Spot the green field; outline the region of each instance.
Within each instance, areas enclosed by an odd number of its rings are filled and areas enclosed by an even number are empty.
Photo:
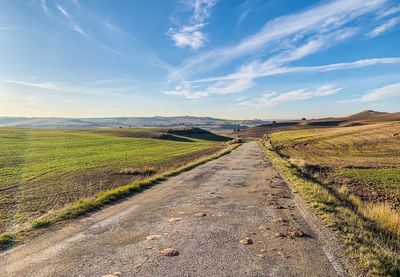
[[[362,126],[318,129],[302,130],[275,133],[270,136],[272,144],[277,151],[286,157],[294,164],[301,167],[323,172],[323,176],[334,185],[346,185],[357,195],[364,199],[372,201],[387,201],[399,208],[400,168],[400,122],[391,122],[389,123],[374,124]]]
[[[130,129],[76,130],[45,130],[0,128],[0,231],[7,231],[30,220],[41,216],[50,211],[57,210],[70,203],[82,198],[92,196],[102,191],[130,183],[137,180],[181,166],[201,157],[214,153],[221,149],[226,138],[205,133],[203,140],[201,133],[194,138],[181,135],[169,134],[160,129]]]

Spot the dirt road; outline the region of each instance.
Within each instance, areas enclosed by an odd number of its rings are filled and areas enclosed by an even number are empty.
[[[5,276],[101,276],[115,273],[110,276],[347,276],[348,272],[343,268],[329,235],[302,206],[263,154],[254,141],[243,145],[230,154],[182,174],[93,215],[46,234],[0,255],[0,275]],[[158,253],[169,246],[180,252],[178,256],[163,256]],[[245,245],[239,242],[247,236],[254,243]]]

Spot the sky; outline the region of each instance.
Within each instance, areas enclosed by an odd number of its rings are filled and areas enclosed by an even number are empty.
[[[236,119],[312,118],[347,115],[368,109],[391,112],[400,112],[400,0],[338,0],[334,1],[254,0],[118,0],[0,0],[0,116],[51,116],[74,117],[157,116],[191,115]]]

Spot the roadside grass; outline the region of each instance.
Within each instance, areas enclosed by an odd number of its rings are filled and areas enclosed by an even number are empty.
[[[335,188],[330,186],[309,175],[305,174],[274,150],[270,143],[265,141],[260,141],[260,145],[277,170],[281,173],[286,182],[290,184],[309,205],[316,215],[318,215],[325,224],[336,232],[348,251],[357,258],[366,276],[400,276],[400,237],[399,216],[389,206],[364,203],[357,197],[351,194],[347,187]]]
[[[63,222],[67,220],[74,219],[79,217],[99,210],[105,206],[141,191],[166,179],[177,175],[181,173],[192,169],[207,162],[220,157],[229,153],[239,146],[241,144],[229,144],[223,149],[216,153],[196,160],[187,164],[160,174],[155,175],[142,180],[139,180],[132,183],[99,193],[93,197],[78,200],[62,209],[38,219],[33,220],[23,228],[12,233],[12,232],[3,233],[0,237],[0,249],[5,249],[10,247],[38,234],[37,230],[40,229],[49,227],[57,223]]]
[[[210,140],[209,133],[202,138],[201,133],[198,138],[187,138],[166,133],[165,129],[148,128],[134,129],[53,130],[0,128],[0,233],[10,231],[16,226],[21,226],[30,220],[39,218],[48,212],[58,210],[69,204],[84,198],[89,198],[99,193],[135,182],[170,170],[185,165],[198,159],[216,153],[225,146],[224,142]],[[168,140],[163,136],[168,135]]]

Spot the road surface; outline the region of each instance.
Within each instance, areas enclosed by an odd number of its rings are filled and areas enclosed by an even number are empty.
[[[333,246],[332,238],[304,208],[263,154],[256,142],[249,142],[225,156],[207,163],[155,186],[124,201],[97,213],[47,233],[23,245],[0,254],[0,273],[4,276],[209,276],[349,276],[342,262],[342,257]],[[162,256],[159,251],[172,247],[180,253],[175,256]],[[253,244],[240,244],[243,238],[250,238]]]

